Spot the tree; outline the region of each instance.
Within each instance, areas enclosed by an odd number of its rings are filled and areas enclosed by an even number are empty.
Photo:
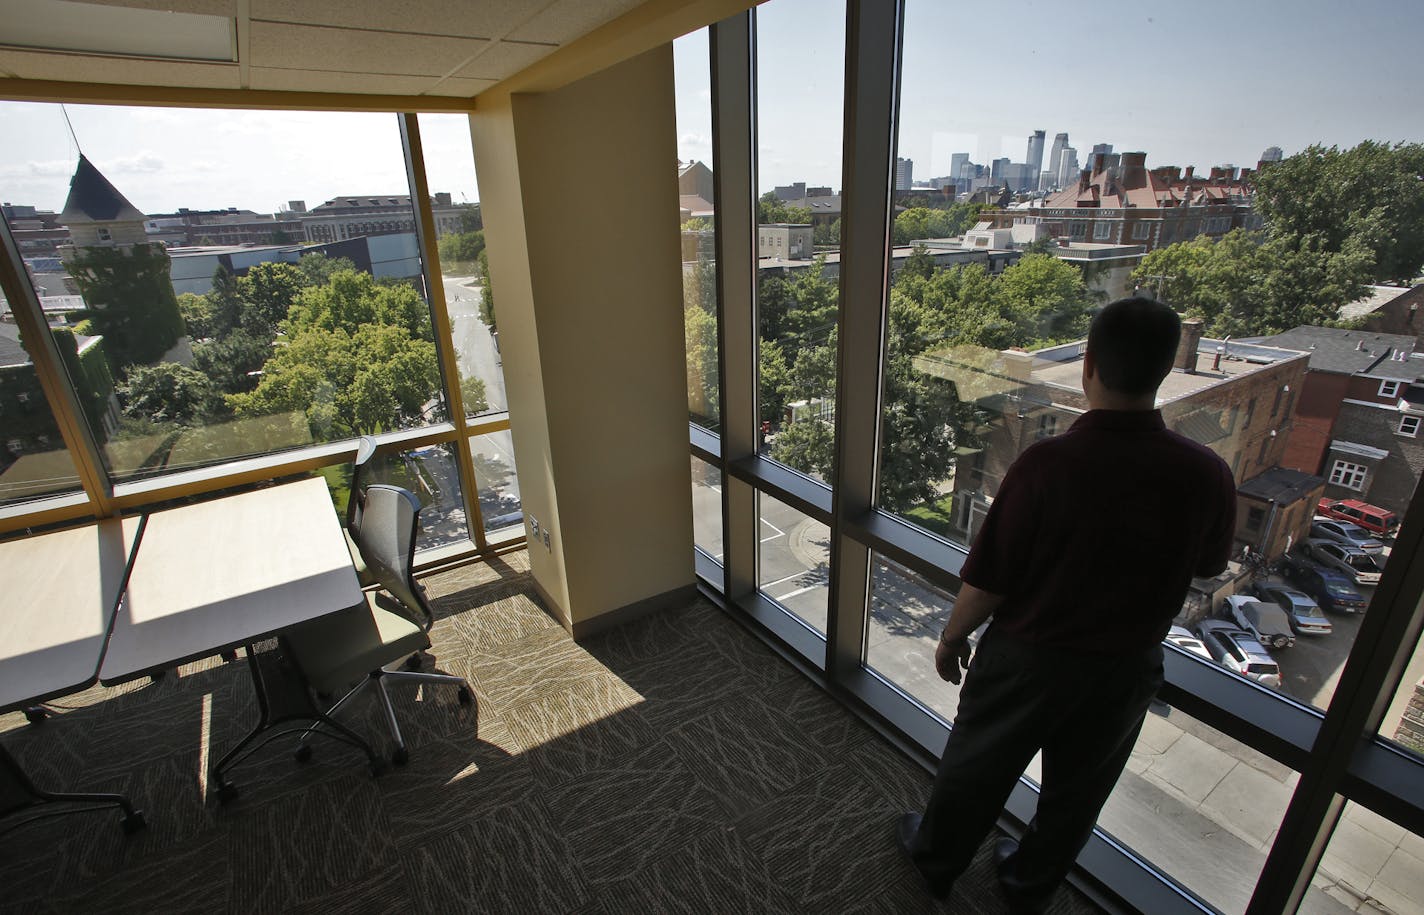
[[[325,255],[315,252],[302,255],[299,259],[297,266],[306,279],[307,285],[312,286],[322,286],[328,283],[334,273],[341,271],[356,271],[356,264],[347,258],[330,258]]]
[[[1132,278],[1187,315],[1203,320],[1205,332],[1214,337],[1274,334],[1302,325],[1320,325],[1333,323],[1340,307],[1359,298],[1364,292],[1362,283],[1368,278],[1372,256],[1358,239],[1346,239],[1343,250],[1330,252],[1320,235],[1270,237],[1237,229],[1216,240],[1205,236],[1150,252],[1134,272]]]
[[[189,425],[199,422],[208,417],[214,407],[215,395],[208,377],[203,374],[176,363],[161,363],[151,366],[141,366],[131,369],[127,383],[120,390],[125,414],[136,419],[144,419],[157,423],[174,423]]]
[[[273,351],[271,339],[257,337],[239,328],[220,338],[208,340],[195,345],[193,367],[207,376],[217,391],[223,394],[248,393],[256,387],[262,368]]]
[[[279,412],[303,412],[316,438],[373,433],[420,420],[438,392],[439,372],[427,309],[417,292],[407,285],[381,286],[367,273],[336,271],[327,284],[303,290],[283,323],[284,338],[264,366],[260,382],[251,393],[230,394],[225,399],[240,417]]]
[[[1261,170],[1255,181],[1255,203],[1273,239],[1298,239],[1291,248],[1325,254],[1369,252],[1372,260],[1368,272],[1369,280],[1404,284],[1417,277],[1424,262],[1424,144],[1365,141],[1348,150],[1318,144]]]
[[[932,277],[936,269],[936,264],[926,245],[916,244],[897,277],[897,281],[916,276],[926,279]]]
[[[1015,345],[1038,346],[1080,338],[1085,335],[1095,299],[1084,283],[1080,272],[1072,265],[1046,254],[1031,254],[1023,257],[1000,275],[994,285],[994,297],[1000,316],[1013,322],[1018,329],[1020,339]]]
[[[813,226],[813,244],[817,246],[839,246],[841,238],[841,221],[839,218],[831,222]]]
[[[774,192],[765,192],[758,201],[758,224],[788,223],[793,224],[809,224],[811,220],[811,209],[803,207],[791,207],[777,197]]]
[[[719,413],[719,400],[717,342],[717,321],[715,316],[695,302],[688,302],[684,313],[688,404],[691,417],[705,425],[716,426]]]
[[[65,264],[86,304],[85,309],[73,313],[73,319],[90,321],[94,332],[104,337],[105,353],[115,377],[125,377],[130,366],[149,364],[163,358],[185,334],[186,328],[172,284],[170,259],[160,244],[139,244],[115,248],[76,247]]]
[[[813,418],[787,425],[777,436],[770,452],[772,458],[804,473],[825,479],[831,475],[834,463],[834,430],[830,424],[818,418]]]
[[[482,210],[479,203],[462,205],[459,217],[460,225],[459,229],[461,233],[469,233],[483,230]]]
[[[480,312],[480,318],[493,331],[497,330],[495,308],[495,303],[488,261],[487,250],[482,250],[478,255],[479,272],[482,278]]]
[[[213,318],[214,310],[211,300],[206,297],[190,293],[185,293],[178,296],[179,311],[183,319],[188,335],[194,342],[215,335]]]
[[[477,261],[485,246],[485,239],[483,231],[472,231],[449,235],[438,241],[439,254],[442,264]]]
[[[289,308],[300,292],[310,284],[301,269],[291,264],[269,262],[255,265],[242,277],[237,280],[237,295],[242,304],[239,322],[244,329],[253,336],[271,338],[282,320],[286,318]]]
[[[485,382],[476,375],[462,375],[460,379],[460,386],[462,403],[466,414],[471,415],[482,413],[489,409]]]

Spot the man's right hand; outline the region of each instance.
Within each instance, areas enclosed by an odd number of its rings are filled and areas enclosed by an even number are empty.
[[[967,670],[971,656],[971,648],[966,638],[948,640],[941,638],[937,645],[935,656],[935,664],[937,672],[942,679],[956,685],[961,683],[963,670]]]

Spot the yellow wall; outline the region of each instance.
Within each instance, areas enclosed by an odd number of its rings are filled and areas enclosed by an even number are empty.
[[[672,51],[665,45],[552,92],[485,98],[470,118],[525,519],[535,518],[551,532],[550,550],[531,544],[530,555],[535,580],[576,634],[602,614],[689,587],[694,581],[676,162]]]

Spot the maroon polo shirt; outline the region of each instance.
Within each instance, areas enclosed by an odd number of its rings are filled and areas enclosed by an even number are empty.
[[[1180,609],[1193,576],[1211,576],[1224,569],[1231,549],[1235,517],[1235,485],[1229,467],[1209,449],[1166,428],[1159,411],[1092,410],[1079,418],[1065,434],[1038,442],[1023,453],[1008,470],[962,569],[962,581],[1005,598],[993,617],[995,628],[1023,641],[1099,654],[1117,654],[1143,649],[1161,640]]]

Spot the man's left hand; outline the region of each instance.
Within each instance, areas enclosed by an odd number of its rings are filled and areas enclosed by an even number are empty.
[[[971,656],[971,649],[967,639],[946,640],[942,638],[937,645],[935,656],[935,664],[937,672],[942,679],[957,685],[961,683],[962,671],[967,670]]]

